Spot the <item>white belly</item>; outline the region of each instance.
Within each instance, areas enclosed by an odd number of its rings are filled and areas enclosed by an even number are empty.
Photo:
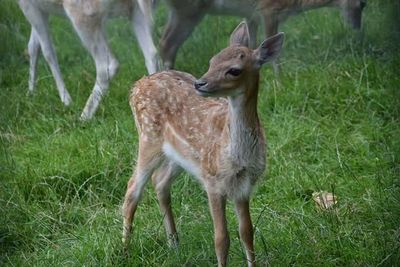
[[[176,150],[174,148],[171,144],[167,142],[163,144],[162,148],[164,153],[167,157],[175,162],[189,173],[193,175],[195,178],[201,182],[201,171],[199,167],[192,161],[184,157]]]

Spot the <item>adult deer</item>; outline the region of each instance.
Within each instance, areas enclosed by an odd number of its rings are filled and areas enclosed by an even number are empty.
[[[337,7],[341,9],[345,19],[355,28],[361,28],[361,13],[366,4],[366,0],[261,0],[203,0],[199,1],[171,0],[165,0],[170,8],[170,14],[168,22],[160,42],[160,52],[165,68],[173,68],[177,52],[179,48],[188,37],[206,14],[223,15],[232,15],[245,17],[248,22],[251,42],[250,47],[254,48],[256,42],[257,30],[261,18],[263,22],[265,37],[270,37],[278,32],[279,23],[284,21],[289,16],[307,10],[328,6]]]
[[[130,102],[134,115],[139,136],[139,143],[137,165],[133,175],[129,181],[123,207],[124,213],[123,240],[127,243],[131,230],[133,217],[146,182],[151,178],[156,190],[161,210],[164,215],[164,222],[167,234],[172,244],[177,244],[177,235],[171,207],[170,187],[174,179],[181,171],[185,170],[195,176],[207,192],[214,228],[215,248],[219,266],[226,266],[229,246],[229,239],[225,214],[226,199],[230,199],[234,202],[239,222],[239,233],[245,248],[249,266],[255,266],[255,257],[253,243],[253,231],[249,209],[249,200],[252,189],[258,178],[264,172],[266,157],[264,131],[257,115],[257,103],[259,83],[259,70],[263,64],[276,58],[281,50],[284,34],[280,33],[266,40],[255,50],[248,48],[250,39],[247,24],[243,22],[232,33],[229,46],[211,59],[208,71],[199,81],[189,74],[175,71],[165,71],[143,78],[137,82],[132,90]]]
[[[49,15],[64,15],[71,21],[74,28],[95,62],[96,70],[96,81],[90,96],[81,115],[81,119],[84,120],[92,118],[100,102],[102,97],[107,91],[111,80],[115,74],[118,68],[118,62],[112,53],[107,43],[105,36],[104,25],[108,18],[119,16],[126,16],[130,18],[135,33],[140,46],[145,58],[145,62],[148,72],[152,73],[156,72],[158,67],[156,51],[151,35],[151,2],[147,0],[105,0],[101,1],[95,0],[18,0],[19,5],[32,27],[28,48],[30,59],[29,91],[33,92],[35,87],[36,77],[36,67],[39,54],[41,49],[50,68],[56,83],[61,100],[67,107],[71,103],[71,98],[65,86],[59,67],[53,44],[50,35],[48,20]]]

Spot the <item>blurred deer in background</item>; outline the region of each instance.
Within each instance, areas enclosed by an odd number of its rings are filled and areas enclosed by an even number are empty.
[[[157,52],[151,36],[151,16],[152,10],[151,1],[147,0],[104,0],[100,1],[96,0],[19,0],[18,3],[25,16],[32,26],[28,49],[30,60],[29,91],[33,92],[35,87],[36,77],[36,69],[38,57],[41,50],[45,59],[50,67],[53,76],[56,82],[57,88],[62,102],[67,106],[71,103],[71,98],[65,86],[60,70],[52,41],[50,35],[48,20],[49,15],[64,15],[71,21],[73,26],[86,48],[90,53],[95,63],[96,69],[96,81],[90,96],[81,115],[82,120],[91,119],[97,109],[102,97],[107,91],[111,80],[114,76],[118,68],[118,62],[113,55],[106,41],[104,25],[109,18],[119,16],[125,16],[130,18],[133,29],[145,58],[145,62],[147,70],[150,74],[156,72],[158,67]]]
[[[160,52],[164,65],[168,69],[174,67],[177,52],[179,48],[192,32],[206,14],[223,15],[232,15],[245,17],[248,22],[251,42],[250,47],[254,48],[256,43],[257,29],[262,19],[266,38],[271,36],[277,33],[279,24],[291,15],[307,10],[323,7],[337,7],[341,9],[345,19],[351,24],[353,28],[359,29],[361,26],[361,17],[362,11],[366,4],[366,0],[260,0],[196,0],[192,1],[178,0],[165,0],[170,8],[170,14],[169,19],[160,42]]]
[[[139,136],[139,143],[137,163],[134,173],[129,181],[123,207],[124,215],[123,240],[127,246],[132,226],[132,221],[145,185],[151,176],[156,191],[170,243],[176,245],[178,240],[171,205],[170,187],[175,177],[185,170],[193,175],[200,183],[207,193],[214,226],[215,249],[219,266],[226,266],[230,241],[227,228],[225,209],[227,198],[234,202],[239,223],[239,233],[246,251],[248,266],[255,266],[255,258],[253,242],[253,230],[249,208],[249,201],[253,186],[264,171],[266,162],[266,153],[264,131],[257,113],[257,105],[259,82],[259,72],[262,65],[276,58],[280,52],[284,40],[282,32],[267,39],[255,50],[249,49],[250,37],[247,24],[243,22],[232,33],[229,46],[211,59],[208,71],[198,81],[190,74],[174,71],[165,71],[143,78],[137,82],[132,90],[130,102]]]

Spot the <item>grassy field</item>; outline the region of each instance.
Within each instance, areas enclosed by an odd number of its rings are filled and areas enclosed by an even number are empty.
[[[278,84],[269,65],[263,69],[259,110],[268,138],[268,169],[253,196],[251,206],[258,262],[275,266],[400,266],[400,5],[398,1],[371,1],[365,11],[363,38],[343,23],[337,10],[326,9],[305,13],[289,19],[281,28],[287,35],[281,60],[283,72]],[[191,177],[184,175],[173,186],[173,206],[181,242],[178,251],[168,248],[154,189],[148,186],[137,212],[132,244],[128,255],[124,254],[121,244],[122,221],[121,210],[122,199],[136,158],[137,136],[128,102],[130,86],[145,74],[144,62],[126,19],[118,19],[107,24],[110,43],[121,64],[120,69],[94,120],[82,124],[78,119],[95,79],[94,64],[68,23],[60,18],[51,18],[53,35],[62,72],[74,102],[70,108],[62,107],[51,73],[42,58],[39,64],[39,78],[35,95],[28,95],[28,61],[26,49],[30,28],[14,0],[1,0],[0,8],[0,266],[211,266],[216,264],[213,243],[212,224],[205,194]],[[199,76],[207,70],[209,58],[226,45],[230,33],[240,18],[207,17],[181,49],[176,67]],[[227,207],[231,235],[230,266],[245,266],[244,254],[238,236],[236,219],[231,204]],[[322,211],[310,198],[310,193],[322,190],[335,192],[339,202],[333,209]],[[163,6],[157,13],[155,38],[159,39],[167,12]]]

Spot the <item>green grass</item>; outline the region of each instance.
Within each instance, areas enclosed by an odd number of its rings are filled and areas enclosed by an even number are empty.
[[[330,9],[314,11],[291,18],[280,29],[286,32],[286,41],[281,59],[283,72],[278,84],[270,67],[263,68],[259,109],[268,137],[268,169],[252,198],[251,209],[255,230],[256,249],[258,262],[279,266],[395,266],[400,262],[400,30],[400,4],[396,1],[376,1],[369,1],[365,14],[363,38],[341,22],[338,11]],[[94,120],[82,124],[78,118],[92,87],[95,75],[93,63],[67,21],[57,18],[51,18],[53,35],[62,72],[74,102],[70,108],[64,108],[59,100],[54,81],[44,60],[40,59],[37,92],[32,96],[27,94],[28,68],[26,49],[30,28],[13,0],[2,0],[0,7],[0,266],[211,266],[216,264],[213,243],[212,225],[205,193],[189,176],[183,175],[173,186],[173,206],[181,242],[179,250],[168,249],[154,190],[149,185],[137,212],[132,243],[128,255],[124,254],[121,244],[122,217],[120,209],[127,182],[136,158],[137,136],[128,102],[129,90],[134,81],[146,74],[143,59],[126,20],[118,19],[107,24],[110,43],[121,64],[120,69]],[[222,17],[207,17],[181,49],[177,61],[177,68],[200,76],[207,68],[209,58],[226,45],[230,32],[241,19]],[[228,207],[229,228],[231,233],[230,266],[245,266],[244,255],[238,236],[236,219],[230,203]],[[338,205],[333,209],[321,212],[309,198],[309,191],[334,191],[338,198]],[[157,15],[155,36],[158,41],[166,18],[166,8],[161,8]]]

